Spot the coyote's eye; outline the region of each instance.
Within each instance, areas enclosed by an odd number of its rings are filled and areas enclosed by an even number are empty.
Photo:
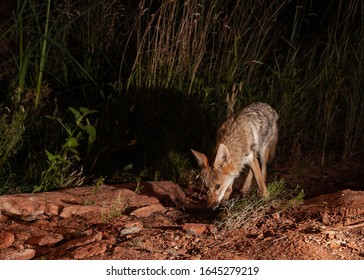
[[[221,186],[222,185],[218,184],[215,186],[215,190],[219,190]]]

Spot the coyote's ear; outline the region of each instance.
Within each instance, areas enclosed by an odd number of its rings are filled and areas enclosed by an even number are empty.
[[[221,143],[219,146],[215,159],[214,164],[214,168],[220,171],[229,163],[229,153],[228,149],[225,145]]]
[[[191,150],[191,151],[195,157],[197,161],[199,167],[202,168],[207,168],[208,166],[208,160],[206,156],[204,155],[206,154],[200,153],[192,149]]]

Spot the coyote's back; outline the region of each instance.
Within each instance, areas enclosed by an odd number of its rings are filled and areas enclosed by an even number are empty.
[[[245,194],[248,191],[254,174],[258,185],[260,194],[264,197],[268,195],[265,183],[266,175],[266,164],[269,158],[273,158],[278,137],[278,115],[272,107],[264,103],[253,103],[225,121],[218,130],[217,135],[217,142],[212,160],[210,162],[205,155],[193,150],[192,151],[199,165],[202,169],[201,174],[204,183],[208,190],[207,206],[214,208],[218,206],[222,200],[227,200],[231,194],[233,181],[240,173],[245,165],[249,165],[250,169],[242,189]],[[259,166],[258,157],[261,161]]]

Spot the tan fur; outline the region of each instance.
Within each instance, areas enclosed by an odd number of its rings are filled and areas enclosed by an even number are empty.
[[[213,159],[210,163],[208,159],[203,153],[191,150],[196,159],[201,171],[202,180],[208,191],[207,200],[207,207],[211,208],[215,208],[219,205],[221,201],[229,199],[231,193],[234,180],[247,164],[250,168],[247,177],[241,190],[246,194],[249,190],[251,185],[253,174],[256,179],[260,195],[265,198],[268,194],[265,182],[266,180],[266,164],[269,159],[273,158],[278,138],[278,126],[277,128],[278,114],[268,104],[262,103],[254,103],[243,109],[234,116],[228,119],[222,124],[217,133],[217,142],[214,153]],[[260,161],[259,165],[258,157]]]

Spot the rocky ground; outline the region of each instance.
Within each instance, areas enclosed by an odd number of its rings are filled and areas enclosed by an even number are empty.
[[[170,182],[150,182],[80,187],[45,193],[8,195],[0,196],[0,259],[336,259],[364,259],[364,173],[361,166],[339,167],[300,174],[294,174],[288,170],[281,170],[278,175],[287,181],[298,182],[304,186],[308,194],[307,199],[301,204],[288,210],[272,209],[263,216],[242,227],[228,230],[218,227],[216,223],[217,217],[204,209],[203,202],[198,199],[198,192],[196,188],[184,189]]]

